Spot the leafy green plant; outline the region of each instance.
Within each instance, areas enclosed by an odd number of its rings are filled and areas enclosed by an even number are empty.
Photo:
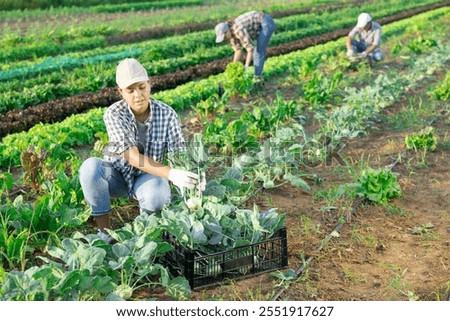
[[[291,127],[279,126],[273,135],[262,143],[259,150],[255,154],[252,152],[247,154],[245,162],[252,171],[246,173],[252,180],[262,182],[264,188],[269,189],[284,184],[288,182],[294,186],[301,188],[306,191],[310,190],[309,184],[301,177],[305,175],[297,166],[303,161],[303,145],[296,143],[297,134],[302,131],[301,126],[292,125]]]
[[[250,182],[244,182],[244,179],[242,171],[236,167],[229,167],[226,171],[220,178],[214,179],[210,179],[206,185],[206,189],[203,193],[203,196],[211,196],[223,203],[229,202],[230,203],[237,206],[243,203],[252,193],[255,189],[255,185]]]
[[[0,172],[0,200],[3,195],[8,195],[8,192],[12,187],[14,183],[14,180],[12,174],[8,172]]]
[[[439,100],[446,101],[450,99],[450,72],[447,72],[446,76],[444,80],[439,86],[434,89],[432,93],[434,97],[435,98]]]
[[[211,115],[224,114],[225,110],[226,103],[228,102],[228,95],[226,95],[222,94],[219,100],[219,94],[212,94],[211,96],[199,102],[195,105],[194,109],[199,115],[204,117],[208,117]]]
[[[39,124],[35,126],[27,132],[18,133],[9,135],[3,138],[0,147],[0,167],[16,166],[20,166],[20,155],[22,151],[27,149],[31,145],[35,146],[35,149],[45,148],[49,153],[47,161],[53,161],[57,160],[60,162],[69,158],[75,154],[74,150],[70,148],[76,145],[82,145],[89,144],[94,142],[94,134],[100,131],[105,131],[105,125],[102,119],[104,111],[101,107],[87,113],[70,116],[62,122],[53,124]]]
[[[430,126],[422,130],[418,133],[414,133],[405,137],[405,146],[409,149],[419,150],[420,149],[428,151],[433,151],[436,149],[438,141],[438,136],[436,135],[433,127]]]
[[[394,44],[391,50],[392,55],[396,56],[399,55],[403,48],[403,46],[401,42],[398,42]]]
[[[344,266],[343,269],[343,281],[346,283],[350,283],[353,285],[358,285],[358,284],[367,282],[366,278],[359,273],[357,272],[352,271],[347,267]]]
[[[401,188],[397,180],[397,176],[388,169],[385,168],[381,169],[377,169],[367,168],[362,172],[355,185],[357,194],[367,199],[368,200],[378,204],[387,204],[389,200],[400,197],[402,194]]]
[[[250,136],[261,138],[272,132],[280,124],[292,119],[298,111],[298,103],[293,100],[289,101],[285,100],[279,92],[277,92],[275,100],[267,104],[257,105],[253,105],[250,110],[252,111],[244,110],[239,119],[246,124],[248,124],[247,131]]]
[[[62,265],[47,258],[41,258],[46,262],[39,267],[35,266],[23,271],[12,271],[7,274],[1,288],[0,299],[3,300],[29,301],[58,300],[98,300],[104,298],[107,293],[111,292],[115,288],[111,276],[105,275],[103,268],[93,272],[92,268],[79,269],[75,269],[68,271]],[[89,258],[90,262],[99,261],[99,255]],[[79,255],[85,259],[90,254],[84,251]]]
[[[239,119],[228,121],[221,118],[216,118],[214,122],[205,126],[205,135],[211,145],[215,145],[219,150],[220,153],[225,154],[242,151],[248,148],[252,149],[257,147],[259,144],[255,137],[249,134],[249,127],[252,126],[243,120]]]
[[[224,75],[225,79],[224,84],[224,89],[228,93],[230,97],[239,96],[245,97],[249,95],[253,88],[253,81],[252,76],[250,76],[248,72],[245,72],[243,63],[238,62],[232,62],[227,65]]]
[[[293,78],[303,78],[308,76],[308,75],[313,73],[319,63],[321,59],[319,56],[313,55],[309,55],[311,56],[305,57],[299,62],[301,63],[293,62],[289,67],[290,71]]]
[[[66,238],[57,246],[47,246],[47,256],[38,256],[45,263],[38,267],[33,267],[22,272],[12,271],[3,276],[4,281],[0,293],[0,299],[5,300],[98,300],[102,299],[113,300],[130,299],[135,290],[141,287],[156,286],[163,286],[174,299],[186,299],[190,294],[189,284],[185,278],[181,277],[171,279],[167,269],[156,262],[159,257],[171,249],[170,245],[161,241],[160,236],[162,232],[156,218],[147,214],[142,214],[134,220],[132,224],[127,224],[121,229],[110,232],[117,241],[114,245],[107,244],[95,235],[85,235],[79,232],[74,233],[73,238]]]
[[[278,214],[276,208],[260,213],[256,205],[252,210],[244,209],[240,209],[233,205],[228,203],[222,204],[214,197],[204,197],[201,208],[190,209],[183,203],[173,206],[169,209],[164,209],[161,214],[162,218],[161,225],[181,243],[191,249],[201,250],[205,253],[214,253],[243,245],[247,245],[267,239],[277,231],[284,225],[284,216]]]
[[[320,71],[316,71],[312,74],[312,78],[304,84],[304,99],[314,105],[324,104],[332,93],[336,89],[343,77],[343,73],[341,71],[337,71],[332,75],[330,79],[325,76]]]
[[[3,206],[0,206],[0,256],[7,264],[10,269],[14,269],[19,265],[21,269],[24,269],[26,261],[26,252],[30,249],[26,246],[30,237],[30,230],[21,228],[20,222],[14,219]]]
[[[292,269],[287,269],[287,270],[283,272],[279,271],[271,272],[270,275],[276,278],[281,282],[275,286],[281,287],[286,286],[287,286],[288,283],[295,280],[300,276]]]
[[[433,39],[424,38],[420,36],[419,37],[412,40],[407,44],[407,48],[411,51],[417,54],[421,54],[424,51],[426,51],[433,47],[437,47],[437,42]]]
[[[122,229],[111,231],[113,238],[119,241],[111,247],[112,252],[107,252],[107,258],[109,267],[120,273],[120,285],[117,286],[113,293],[118,296],[124,299],[128,299],[132,296],[133,292],[142,287],[148,287],[163,286],[169,294],[175,299],[186,299],[190,294],[190,289],[186,278],[179,277],[171,280],[168,270],[163,266],[157,262],[157,259],[173,248],[169,245],[161,240],[162,231],[157,218],[154,215],[142,214],[130,224],[126,224]]]
[[[106,132],[98,132],[94,135],[97,139],[95,142],[94,147],[92,152],[93,156],[102,157],[103,157],[103,152],[104,148],[108,145],[108,136]]]

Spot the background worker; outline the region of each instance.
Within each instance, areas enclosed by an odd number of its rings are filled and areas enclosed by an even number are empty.
[[[384,59],[384,55],[380,48],[382,28],[377,22],[372,21],[372,17],[367,13],[360,13],[356,26],[351,30],[346,39],[347,56],[350,58],[357,57],[364,58],[368,58],[370,64],[372,61],[380,61]],[[355,39],[358,35],[358,40]]]
[[[185,146],[178,117],[175,111],[169,106],[150,97],[151,88],[149,78],[146,70],[136,59],[128,58],[119,63],[116,70],[116,80],[119,92],[123,99],[115,103],[108,108],[104,116],[104,120],[108,135],[109,143],[104,152],[104,158],[91,157],[84,161],[80,169],[80,182],[86,202],[92,209],[92,215],[99,229],[98,236],[107,242],[112,241],[106,233],[106,229],[111,229],[110,216],[111,206],[110,197],[133,197],[137,200],[142,211],[153,213],[159,211],[171,198],[169,180],[182,190],[186,188],[193,189],[198,182],[198,175],[187,171],[172,168],[163,164],[166,153],[184,150]]]
[[[253,60],[255,72],[254,73],[255,77],[261,77],[266,57],[267,46],[275,29],[275,23],[271,16],[261,11],[250,11],[239,16],[233,20],[228,22],[222,22],[216,25],[215,29],[216,35],[216,43],[220,43],[224,40],[229,41],[234,51],[233,62],[240,61],[243,55],[243,47],[247,53],[245,61],[245,70],[247,70]]]

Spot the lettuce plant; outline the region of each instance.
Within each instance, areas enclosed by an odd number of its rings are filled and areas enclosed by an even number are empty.
[[[405,137],[405,144],[408,149],[412,149],[416,150],[420,149],[428,151],[433,151],[437,148],[438,136],[434,132],[434,128],[430,126],[422,130],[418,133],[414,133]]]
[[[387,204],[389,200],[400,197],[402,194],[401,188],[398,182],[396,175],[388,169],[385,168],[381,169],[377,169],[367,168],[362,172],[355,185],[357,194],[372,202],[379,204]]]
[[[447,72],[446,76],[442,83],[437,87],[434,89],[432,93],[435,99],[436,99],[444,101],[448,101],[450,98],[450,72]]]
[[[239,96],[248,97],[253,88],[253,82],[252,77],[249,76],[247,72],[244,71],[244,67],[242,63],[238,62],[233,62],[228,64],[224,73],[225,77],[224,88],[226,92],[228,92],[230,97]]]

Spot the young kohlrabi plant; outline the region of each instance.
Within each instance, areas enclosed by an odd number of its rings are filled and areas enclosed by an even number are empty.
[[[202,192],[204,191],[206,184],[206,173],[205,173],[208,157],[205,150],[202,139],[202,134],[195,133],[186,150],[170,154],[169,158],[174,165],[180,168],[196,173],[199,177],[199,184],[192,190],[184,189],[180,191],[181,196],[186,204],[190,207],[195,208],[200,207],[201,205]]]
[[[221,204],[216,197],[205,197],[201,208],[193,210],[188,209],[184,203],[180,203],[176,206],[170,208],[165,208],[161,213],[160,225],[178,240],[183,245],[192,250],[198,250],[202,252],[211,254],[244,245],[247,245],[264,240],[270,237],[284,225],[284,216],[279,214],[275,208],[261,213],[256,205],[252,210],[246,209],[240,209],[229,203]]]
[[[295,186],[303,189],[306,191],[310,191],[310,185],[301,177],[305,174],[299,170],[298,166],[303,160],[304,145],[297,143],[295,139],[300,131],[302,130],[301,126],[293,126],[289,127],[279,127],[273,136],[262,143],[260,149],[256,154],[252,153],[242,156],[235,161],[237,167],[244,163],[247,165],[243,167],[244,173],[248,178],[257,182],[262,182],[263,187],[267,189],[274,188],[288,182]]]

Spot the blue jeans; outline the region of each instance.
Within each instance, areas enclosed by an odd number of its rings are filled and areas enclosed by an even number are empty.
[[[92,216],[101,216],[108,213],[111,209],[111,197],[125,197],[129,196],[128,186],[122,175],[107,162],[98,157],[92,157],[85,160],[81,166],[79,173],[81,185],[86,202],[92,209]],[[149,174],[142,174],[136,178],[131,195],[137,200],[142,211],[150,213],[159,211],[170,201],[171,195],[168,180],[160,177]]]
[[[367,49],[367,45],[363,43],[353,39],[351,42],[352,48],[354,52],[359,53],[360,53],[366,50]],[[374,51],[369,54],[373,59],[375,61],[379,61],[384,60],[384,55],[380,48],[376,48]]]
[[[266,58],[266,53],[269,42],[272,34],[275,30],[275,23],[271,16],[267,14],[264,14],[261,24],[261,29],[258,36],[256,48],[254,50],[253,57],[255,73],[255,76],[261,76]]]

